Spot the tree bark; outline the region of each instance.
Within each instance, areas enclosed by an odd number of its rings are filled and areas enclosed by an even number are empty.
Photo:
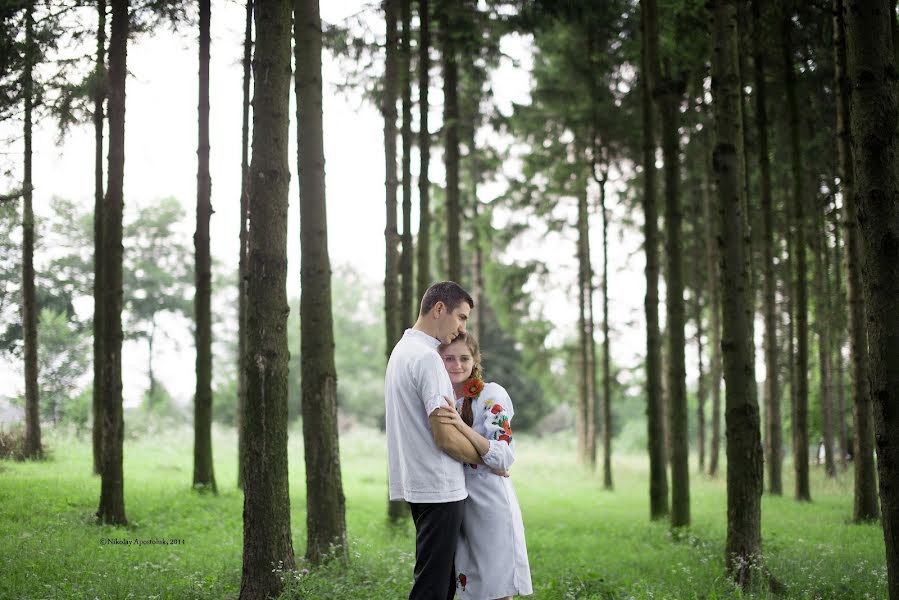
[[[717,477],[721,442],[721,382],[722,376],[721,353],[721,326],[720,322],[721,306],[718,278],[712,275],[718,272],[718,255],[716,251],[718,232],[717,218],[712,209],[713,202],[712,185],[709,174],[712,169],[710,162],[711,154],[709,151],[704,162],[703,175],[703,212],[706,270],[710,274],[707,280],[710,307],[709,314],[710,352],[709,385],[711,393],[711,433],[709,447],[709,459],[708,472],[711,477]],[[709,138],[705,137],[704,141],[708,144]]]
[[[429,189],[430,133],[428,127],[428,119],[429,103],[428,94],[430,83],[429,73],[430,67],[430,27],[429,0],[418,0],[420,29],[419,36],[419,99],[420,121],[419,141],[420,161],[419,188],[419,217],[417,263],[418,299],[422,298],[431,283],[429,258],[430,250],[430,198]]]
[[[611,399],[611,373],[608,282],[609,275],[608,262],[608,214],[606,206],[606,175],[599,180],[599,190],[600,208],[602,216],[603,244],[603,269],[601,290],[603,310],[603,355],[602,378],[601,421],[601,435],[603,446],[603,487],[607,490],[613,490],[613,482],[611,460],[612,422]]]
[[[28,458],[40,458],[43,454],[41,439],[39,404],[37,330],[37,311],[35,293],[35,277],[33,260],[34,252],[34,219],[32,203],[32,165],[33,73],[36,56],[33,34],[34,22],[34,1],[30,0],[26,5],[25,22],[25,62],[23,75],[24,121],[23,236],[22,273],[22,315],[24,346],[25,399],[25,426],[24,455]]]
[[[398,302],[399,298],[398,279],[398,265],[399,259],[397,225],[397,131],[396,127],[397,115],[396,107],[397,91],[397,0],[383,0],[382,4],[386,22],[386,50],[384,84],[381,110],[384,120],[386,215],[385,238],[386,249],[385,262],[384,295],[386,355],[388,359],[395,343],[398,339]]]
[[[895,17],[891,3],[886,0],[864,2],[849,0],[845,4],[845,12],[848,76],[851,91],[850,104],[852,151],[854,162],[856,216],[862,243],[862,288],[867,316],[870,393],[872,397],[889,593],[890,600],[899,600],[899,354],[895,351],[899,343],[899,176],[899,128],[899,91],[891,30]]]
[[[654,118],[650,87],[651,72],[649,58],[656,55],[658,39],[648,35],[649,20],[655,17],[649,13],[646,0],[641,0],[641,73],[640,82],[643,131],[642,149],[644,185],[643,195],[646,292],[644,300],[644,308],[646,319],[646,356],[645,360],[646,378],[648,449],[650,467],[649,495],[650,499],[650,519],[657,520],[666,517],[669,513],[667,473],[665,451],[664,416],[662,402],[661,369],[661,340],[658,311],[659,243],[655,160],[656,144]]]
[[[796,397],[792,420],[795,476],[795,496],[798,501],[811,501],[809,478],[808,378],[808,299],[807,294],[805,190],[803,183],[803,171],[798,102],[794,68],[792,39],[792,2],[787,2],[782,8],[783,12],[781,21],[782,55],[789,125],[792,178],[792,217],[795,239],[795,298],[794,303],[796,346],[796,365],[795,369]]]
[[[815,311],[815,325],[817,330],[819,357],[818,363],[820,382],[820,404],[822,423],[822,436],[825,458],[825,472],[828,477],[836,477],[836,466],[833,453],[834,447],[833,393],[832,386],[832,339],[829,331],[833,325],[831,317],[829,274],[826,255],[829,251],[824,208],[820,202],[814,202],[812,220],[814,225],[811,248],[814,255]],[[812,123],[809,123],[810,136]]]
[[[690,511],[688,425],[685,364],[685,307],[683,295],[682,240],[682,217],[679,185],[680,167],[677,117],[679,100],[683,92],[684,82],[673,79],[668,65],[663,71],[658,50],[658,35],[656,0],[647,0],[646,7],[648,15],[646,31],[650,42],[647,60],[652,76],[650,82],[652,97],[658,103],[661,125],[665,183],[665,219],[667,342],[668,357],[666,373],[667,385],[668,432],[670,447],[671,481],[671,522],[673,528],[690,525]]]
[[[102,411],[103,401],[102,394],[104,355],[102,343],[104,338],[103,330],[104,318],[102,297],[104,286],[102,274],[103,261],[103,200],[104,196],[103,167],[104,104],[106,97],[106,0],[98,0],[97,7],[98,20],[97,39],[97,52],[95,66],[95,86],[93,90],[94,111],[93,116],[95,139],[95,195],[94,218],[94,286],[93,291],[94,305],[93,328],[93,375],[92,408],[93,423],[92,431],[93,468],[95,474],[100,475],[102,468],[102,444],[103,420]]]
[[[449,280],[459,282],[461,277],[460,222],[459,184],[459,117],[458,94],[458,72],[456,46],[454,39],[456,23],[455,14],[455,0],[440,0],[440,23],[439,34],[443,72],[444,109],[443,116],[444,150],[444,158],[446,177],[447,254],[447,272]]]
[[[704,362],[705,347],[703,341],[703,304],[700,298],[700,291],[703,286],[701,265],[702,261],[702,241],[703,237],[700,231],[700,227],[702,216],[702,197],[699,189],[693,194],[692,219],[692,229],[693,235],[692,248],[693,272],[692,291],[693,299],[692,305],[696,331],[697,366],[698,370],[696,395],[697,399],[697,444],[699,468],[701,474],[705,469],[706,423],[705,419],[706,389],[706,376]],[[708,272],[708,278],[715,278],[715,271]]]
[[[109,85],[108,94],[109,138],[108,181],[103,213],[104,267],[103,311],[105,319],[103,327],[104,375],[102,392],[103,404],[103,456],[101,478],[101,494],[97,516],[101,523],[126,525],[123,485],[123,438],[124,432],[122,398],[122,327],[123,285],[122,260],[124,163],[125,159],[125,98],[127,67],[127,40],[129,33],[129,9],[127,0],[111,0],[112,15],[109,51]]]
[[[722,344],[726,390],[727,484],[728,523],[726,545],[726,571],[742,589],[748,589],[761,557],[761,499],[763,479],[759,411],[756,395],[752,341],[753,304],[746,253],[750,252],[749,233],[746,228],[742,182],[740,181],[739,148],[743,142],[740,110],[739,59],[739,29],[736,2],[732,0],[716,0],[714,4],[713,31],[712,90],[718,136],[713,155],[713,164],[718,183],[719,211],[722,235],[718,240],[722,256],[720,271],[723,295],[723,337]]]
[[[243,67],[242,157],[241,164],[240,228],[239,239],[238,292],[238,393],[237,419],[238,441],[238,488],[243,489],[245,478],[245,440],[244,427],[247,391],[246,361],[247,351],[247,278],[248,274],[247,255],[248,251],[249,181],[249,139],[250,93],[252,49],[252,36],[254,0],[247,0],[244,44]]]
[[[334,358],[334,342],[331,300],[331,271],[327,240],[327,230],[322,111],[322,33],[318,0],[295,0],[295,28],[297,120],[301,240],[301,305],[302,418],[306,468],[306,506],[307,542],[306,559],[312,564],[319,564],[330,556],[346,558],[345,500],[342,485],[338,437],[337,408],[337,379]],[[395,165],[394,161],[394,199],[395,203]],[[395,128],[391,139],[395,145]]]
[[[402,29],[399,59],[400,71],[399,75],[402,100],[402,124],[401,128],[402,150],[402,231],[401,242],[402,248],[399,268],[401,279],[399,322],[400,333],[416,321],[413,310],[413,246],[411,228],[411,195],[412,186],[411,163],[412,142],[411,57],[411,0],[401,0],[401,11]]]
[[[289,98],[291,71],[291,1],[261,2],[255,8],[256,43],[253,65],[254,100],[249,198],[249,219],[250,223],[247,298],[247,356],[244,364],[247,375],[247,395],[244,426],[245,441],[243,566],[240,599],[251,600],[277,596],[282,588],[281,579],[274,569],[292,570],[295,565],[291,536],[287,452],[287,424],[288,352],[286,323],[289,310],[286,294],[287,234],[289,173],[288,162]]]
[[[579,268],[578,275],[579,283],[579,335],[581,382],[577,411],[576,430],[578,439],[579,459],[592,467],[595,463],[595,350],[592,303],[592,268],[590,262],[587,193],[586,182],[582,182],[581,189],[578,193],[578,231],[577,252]]]
[[[866,314],[861,277],[863,248],[859,230],[855,184],[853,152],[850,129],[850,83],[847,71],[847,55],[844,12],[844,0],[834,0],[835,93],[837,106],[837,145],[842,183],[841,187],[846,246],[846,280],[850,350],[851,388],[855,434],[853,444],[854,494],[853,521],[857,523],[879,519],[874,454],[874,436],[872,418],[872,400],[869,389],[868,368],[868,343],[866,327]]]
[[[775,245],[774,218],[769,151],[767,109],[767,89],[765,73],[766,48],[764,42],[767,38],[763,26],[763,0],[752,0],[755,103],[755,122],[758,138],[758,154],[761,183],[763,268],[764,284],[764,346],[766,373],[764,400],[765,404],[765,429],[766,433],[765,460],[768,466],[768,489],[772,495],[783,495],[782,473],[782,434],[778,356],[776,288],[777,284],[774,266],[774,249]]]
[[[195,310],[196,381],[194,423],[194,461],[193,488],[217,493],[213,466],[211,429],[212,425],[212,340],[210,222],[212,213],[211,198],[211,178],[209,168],[210,145],[209,138],[209,91],[210,25],[211,15],[210,0],[200,0],[199,5],[199,123],[196,228],[194,239],[195,249],[195,275],[196,279]]]
[[[842,470],[847,470],[847,457],[850,451],[846,417],[844,361],[843,356],[843,348],[845,344],[846,322],[847,311],[841,302],[837,302],[832,308],[831,318],[838,324],[836,328],[837,334],[833,349],[836,397],[837,401],[835,428],[839,437],[840,465]],[[843,294],[842,271],[843,267],[842,252],[842,237],[840,233],[840,218],[835,200],[831,212],[834,240],[833,268],[835,284],[835,291],[833,297],[840,298]]]
[[[385,350],[387,360],[402,331],[400,320],[402,316],[399,295],[399,263],[397,225],[397,212],[396,141],[397,60],[397,14],[398,2],[394,0],[384,0],[382,4],[385,16],[387,38],[382,112],[384,119],[386,214],[385,241],[386,247],[385,264],[384,299],[385,321]],[[392,501],[388,499],[388,518],[390,522],[395,522],[405,514],[405,501]],[[405,134],[403,139],[404,199],[408,181],[405,177],[408,156],[407,141]],[[407,123],[403,121],[404,135]]]

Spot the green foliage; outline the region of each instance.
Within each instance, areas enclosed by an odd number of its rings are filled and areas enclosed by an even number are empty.
[[[218,599],[237,596],[241,577],[242,494],[236,488],[222,489],[218,496],[191,494],[184,476],[192,467],[192,430],[183,427],[164,430],[129,441],[124,477],[133,493],[127,497],[132,524],[128,528],[98,527],[94,522],[96,491],[89,440],[49,431],[47,442],[59,450],[44,463],[1,463],[4,497],[0,512],[0,597],[83,598],[121,598],[151,594],[164,598]],[[741,594],[724,576],[724,541],[726,533],[726,490],[722,481],[697,478],[693,483],[694,523],[688,535],[673,540],[665,523],[648,521],[647,470],[644,456],[618,455],[615,493],[602,492],[599,476],[576,464],[570,435],[539,441],[525,435],[517,436],[518,458],[512,476],[525,524],[535,598],[557,600],[601,598],[756,599],[772,598],[764,588]],[[385,446],[384,435],[359,429],[341,437],[341,455],[350,545],[348,566],[334,562],[313,570],[301,558],[305,544],[304,464],[301,444],[291,443],[289,453],[293,545],[298,558],[297,571],[283,573],[292,594],[281,597],[306,599],[405,598],[411,585],[414,560],[414,532],[410,522],[388,529],[384,520]],[[836,481],[827,481],[821,469],[812,472],[816,501],[812,504],[765,496],[762,505],[766,566],[787,588],[782,600],[825,598],[884,598],[886,591],[883,537],[879,524],[855,525],[846,522],[852,507],[852,472],[840,473]],[[234,481],[236,466],[236,433],[213,428],[217,474]],[[128,539],[183,538],[184,545],[125,546],[100,543],[109,538]]]
[[[45,308],[40,311],[38,326],[38,363],[39,371],[38,380],[40,391],[40,406],[42,418],[56,424],[69,420],[69,406],[77,395],[91,361],[87,335],[74,324],[65,314],[57,312],[50,308]],[[78,422],[77,407],[72,407],[76,414],[72,415],[73,422]]]

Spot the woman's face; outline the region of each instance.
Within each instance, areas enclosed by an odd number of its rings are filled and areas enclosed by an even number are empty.
[[[451,344],[444,349],[441,354],[450,379],[453,384],[457,384],[462,383],[470,377],[474,366],[473,358],[467,345],[464,341],[460,340]]]

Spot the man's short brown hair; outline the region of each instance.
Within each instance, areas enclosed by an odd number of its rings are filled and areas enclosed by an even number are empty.
[[[464,301],[468,303],[471,308],[474,308],[474,302],[470,294],[457,283],[450,281],[444,281],[431,285],[428,289],[421,300],[420,311],[421,316],[426,315],[435,306],[438,301],[443,302],[450,314]]]

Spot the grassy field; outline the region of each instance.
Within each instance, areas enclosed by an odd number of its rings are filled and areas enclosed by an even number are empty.
[[[191,493],[192,434],[185,429],[125,441],[125,507],[131,524],[123,529],[97,526],[92,520],[99,494],[99,479],[91,475],[90,440],[49,432],[44,436],[52,457],[41,463],[0,462],[0,598],[235,598],[240,586],[242,537],[242,496],[236,488],[235,432],[215,431],[214,443],[219,496]],[[599,478],[576,464],[568,439],[538,440],[521,434],[513,476],[524,516],[535,594],[539,599],[700,599],[769,597],[765,589],[742,595],[723,576],[723,552],[726,523],[724,483],[694,473],[692,481],[692,527],[683,536],[672,537],[665,524],[648,522],[647,469],[642,457],[619,457],[615,464],[616,491],[602,492]],[[851,471],[827,482],[820,469],[813,470],[813,504],[798,504],[789,497],[763,499],[763,530],[767,567],[788,588],[784,597],[815,599],[880,599],[887,595],[883,540],[879,525],[851,525]],[[411,524],[389,529],[385,524],[386,468],[383,436],[369,431],[354,431],[342,436],[341,450],[351,557],[348,569],[336,563],[310,572],[298,558],[298,572],[284,574],[289,596],[310,599],[405,599],[411,584],[414,542]],[[294,550],[300,558],[305,548],[305,501],[301,436],[292,434],[289,456]],[[178,545],[120,545],[109,540],[162,539],[184,540]]]

